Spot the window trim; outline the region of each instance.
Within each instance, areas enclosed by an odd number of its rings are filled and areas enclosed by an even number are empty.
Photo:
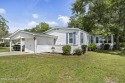
[[[96,37],[96,43],[99,43],[99,37]],[[98,39],[98,40],[97,41],[97,39]]]
[[[68,44],[74,44],[74,35],[71,31],[71,33],[68,33]],[[72,43],[70,43],[70,34],[72,34],[72,38],[71,36],[72,40]]]
[[[84,42],[84,36],[82,32],[80,35],[80,41],[82,45]]]
[[[94,41],[94,38],[95,37],[91,36],[91,45]]]

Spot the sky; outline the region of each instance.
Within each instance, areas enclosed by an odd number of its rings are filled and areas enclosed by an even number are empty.
[[[52,27],[58,27],[56,26],[63,27],[67,27],[67,23],[69,22],[69,19],[72,14],[71,8],[73,7],[71,6],[74,1],[75,3],[75,0],[0,0],[0,15],[2,15],[8,22],[9,30],[11,33],[15,31],[21,29],[19,30],[28,29],[34,27],[41,22],[45,22],[49,24]]]

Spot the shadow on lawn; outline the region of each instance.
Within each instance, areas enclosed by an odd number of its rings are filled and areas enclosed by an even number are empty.
[[[121,51],[115,50],[116,51],[106,50],[99,50],[94,52],[107,54],[116,55],[125,56],[125,51]]]

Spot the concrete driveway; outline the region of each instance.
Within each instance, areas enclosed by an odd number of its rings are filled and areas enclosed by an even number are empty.
[[[26,53],[24,52],[14,51],[12,52],[0,52],[0,56],[4,56],[15,55],[21,55],[30,54],[34,54],[32,53]]]

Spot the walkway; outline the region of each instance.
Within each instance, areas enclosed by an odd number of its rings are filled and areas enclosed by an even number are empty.
[[[12,52],[0,52],[0,56],[4,56],[15,55],[23,55],[30,54],[34,54],[32,53],[27,53],[18,51],[14,51]]]

